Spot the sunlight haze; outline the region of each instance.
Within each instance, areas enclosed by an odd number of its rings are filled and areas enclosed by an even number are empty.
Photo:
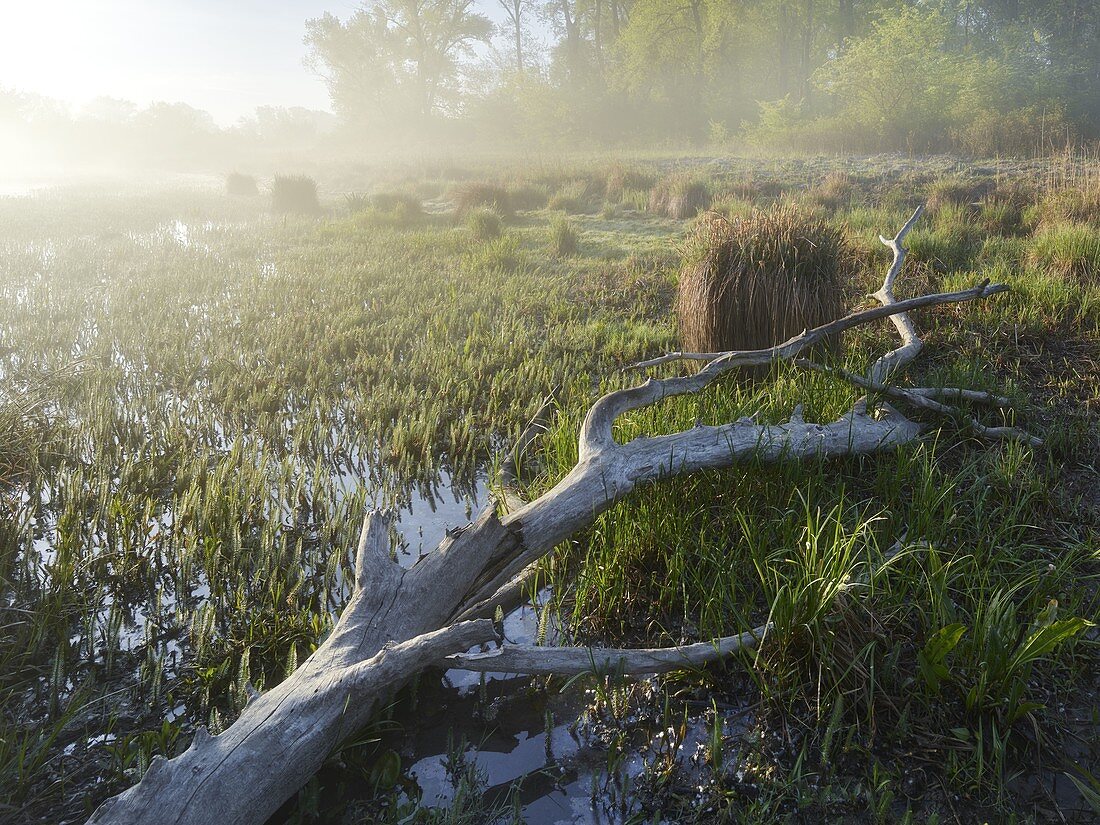
[[[303,0],[299,2],[268,3],[257,0],[166,2],[56,0],[48,3],[13,3],[4,10],[0,30],[0,86],[54,98],[79,107],[100,96],[128,99],[142,106],[154,101],[183,102],[209,112],[221,125],[228,125],[262,105],[293,106],[328,110],[328,95],[323,82],[302,65],[307,50],[303,42],[305,20],[328,12],[345,17],[357,4],[348,0]]]

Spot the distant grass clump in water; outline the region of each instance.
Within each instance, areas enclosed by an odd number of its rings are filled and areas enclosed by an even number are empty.
[[[482,182],[467,182],[457,186],[453,192],[456,213],[458,217],[463,218],[474,209],[481,207],[492,207],[502,218],[509,219],[513,216],[514,210],[509,192],[502,187]]]
[[[315,214],[321,211],[317,194],[317,185],[315,180],[307,176],[302,175],[294,176],[286,176],[276,175],[273,181],[271,190],[272,206],[273,211],[282,214]]]
[[[649,201],[649,212],[674,219],[681,220],[693,217],[708,206],[710,202],[710,193],[705,181],[684,173],[679,173],[667,177],[658,182],[650,192]]]
[[[480,207],[469,212],[466,218],[466,224],[471,234],[476,240],[483,241],[491,240],[500,236],[503,222],[500,213],[493,208],[485,207]]]
[[[226,191],[228,195],[233,196],[249,197],[258,195],[259,191],[256,179],[253,176],[237,172],[232,172],[226,176]]]
[[[730,219],[709,213],[697,227],[682,269],[676,306],[683,349],[704,352],[759,349],[778,343],[804,330],[838,318],[844,312],[841,299],[847,254],[840,232],[824,221],[788,204]]]
[[[1042,230],[1035,236],[1031,256],[1032,263],[1049,273],[1082,280],[1100,280],[1100,232],[1093,226],[1072,223],[1052,226]]]

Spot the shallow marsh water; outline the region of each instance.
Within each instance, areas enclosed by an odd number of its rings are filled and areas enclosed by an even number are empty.
[[[525,213],[494,242],[479,242],[446,214],[443,192],[408,226],[333,209],[325,218],[272,217],[262,203],[191,191],[65,198],[44,192],[19,206],[0,198],[0,375],[5,391],[42,387],[53,443],[26,472],[26,493],[0,523],[15,557],[0,557],[15,634],[15,692],[0,693],[5,712],[30,734],[0,730],[16,743],[59,731],[27,771],[31,793],[0,776],[0,797],[48,814],[44,821],[83,821],[80,801],[55,794],[63,782],[97,801],[137,780],[152,754],[179,752],[197,724],[224,725],[240,708],[249,681],[269,688],[324,635],[346,600],[350,558],[364,510],[379,506],[393,512],[397,560],[409,565],[486,503],[489,457],[523,426],[552,386],[575,385],[542,460],[556,472],[572,463],[578,414],[599,386],[623,379],[617,367],[676,346],[669,311],[682,223],[656,217],[618,203],[570,219],[580,231],[580,252],[565,259],[547,251],[549,211]],[[379,745],[399,754],[407,795],[446,807],[454,741],[485,771],[490,797],[504,801],[515,784],[521,810],[531,822],[615,822],[677,801],[647,796],[657,784],[706,820],[710,799],[761,812],[764,822],[802,811],[932,810],[908,795],[910,739],[896,741],[869,706],[831,706],[855,739],[832,750],[855,766],[844,776],[814,762],[831,710],[785,704],[820,700],[821,663],[845,672],[854,661],[832,631],[847,628],[878,668],[870,693],[913,709],[917,749],[933,741],[929,776],[952,759],[946,786],[1001,792],[980,751],[942,727],[982,734],[984,721],[925,691],[914,663],[921,641],[955,619],[971,627],[951,665],[960,686],[988,660],[972,639],[993,595],[1013,587],[1012,626],[1026,629],[1052,597],[1069,613],[1091,616],[1083,541],[1059,530],[1086,517],[1064,510],[1051,492],[1059,479],[1039,453],[977,445],[947,426],[936,445],[907,456],[806,468],[696,479],[605,514],[577,549],[558,556],[598,575],[556,579],[580,607],[577,633],[632,644],[651,630],[628,613],[666,608],[651,643],[715,635],[742,620],[742,605],[767,611],[768,576],[787,578],[800,543],[806,526],[792,489],[826,510],[839,498],[866,512],[890,542],[915,524],[943,559],[951,614],[931,608],[922,572],[897,567],[869,601],[870,630],[858,605],[827,613],[810,661],[814,683],[751,681],[742,662],[716,673],[677,676],[655,691],[644,679],[571,684],[456,672],[428,674],[398,708]],[[1014,295],[989,306],[920,317],[934,331],[927,356],[939,378],[1066,403],[1061,366],[1029,383],[1027,340],[1068,339],[1084,353],[1096,342],[1096,290],[1033,270],[1024,238],[988,237],[1007,256]],[[801,393],[821,401],[806,420],[851,406],[848,389],[783,375],[761,400],[720,392],[705,404],[676,406],[621,421],[623,437],[758,411],[768,421],[783,421]],[[846,224],[874,278],[882,276],[876,232],[900,224],[913,180],[885,207],[878,200],[884,179],[876,162],[846,165],[873,193],[834,220]],[[1055,658],[1062,685],[1036,670],[1026,690],[1051,705],[1035,718],[1070,717],[1073,731],[1096,732],[1095,713],[1049,698],[1095,663],[1080,647]],[[794,168],[812,182],[831,161],[815,159],[767,166],[757,180],[784,184]],[[527,607],[504,622],[510,639],[529,640],[539,633],[535,611]],[[375,790],[367,775],[341,778],[348,802],[369,804]],[[747,164],[717,158],[704,165],[717,188]],[[766,692],[793,724],[737,702]],[[946,289],[969,285],[973,271],[934,271]],[[848,350],[854,361],[887,341],[869,332]],[[727,752],[718,767],[709,762],[708,737],[716,731]],[[1053,795],[1070,812],[1072,791],[1063,779]],[[1096,747],[1066,751],[1097,765]],[[717,581],[729,590],[723,601],[707,602]],[[915,251],[919,274],[937,264]],[[729,578],[731,555],[747,575]],[[863,684],[842,694],[863,701]]]

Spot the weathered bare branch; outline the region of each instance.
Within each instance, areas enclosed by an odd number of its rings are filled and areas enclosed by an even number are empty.
[[[963,401],[994,406],[1004,408],[1011,408],[1013,404],[1009,398],[984,391],[980,391],[953,387],[906,387],[908,393],[934,399],[942,400]]]
[[[913,389],[887,385],[873,381],[839,367],[828,367],[806,359],[796,359],[796,365],[825,374],[838,376],[863,389],[880,393],[918,408],[961,420],[977,435],[988,440],[1012,440],[1021,441],[1032,446],[1040,446],[1044,443],[1042,439],[1017,428],[1005,426],[990,427],[963,413],[959,409],[935,400],[932,389],[926,388]],[[1008,400],[982,392],[982,398],[995,399],[998,406],[1009,407]],[[971,400],[966,393],[958,389],[954,394],[960,398]],[[974,392],[969,395],[980,395]]]
[[[900,346],[876,360],[869,371],[870,380],[877,383],[884,383],[891,373],[909,363],[917,357],[924,346],[915,327],[906,310],[889,316],[901,339]],[[900,306],[893,293],[893,286],[901,270],[907,250],[902,243],[923,212],[924,206],[920,205],[894,238],[888,239],[880,235],[879,240],[893,252],[893,261],[881,287],[873,296],[883,307]]]
[[[352,659],[353,650],[340,663],[318,667],[316,658],[275,688],[252,701],[229,729],[216,737],[199,728],[187,752],[171,760],[154,759],[141,782],[99,806],[89,823],[167,823],[197,825],[214,821],[229,823],[262,823],[317,770],[334,747],[368,720],[378,698],[407,680],[410,673],[440,661],[444,656],[496,638],[491,620],[480,620],[439,629],[391,646],[382,646],[365,659]]]
[[[593,673],[604,675],[637,675],[663,673],[679,670],[698,668],[743,650],[752,650],[759,646],[773,626],[768,624],[735,636],[723,637],[712,641],[664,648],[630,649],[505,645],[489,652],[452,655],[445,660],[446,666],[471,671],[539,675],[561,675],[565,676]]]

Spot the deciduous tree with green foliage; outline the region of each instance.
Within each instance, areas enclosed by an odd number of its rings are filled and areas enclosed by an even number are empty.
[[[938,10],[909,7],[883,16],[866,37],[847,42],[844,53],[816,70],[814,79],[819,88],[835,97],[843,116],[883,144],[922,149],[945,140],[948,130],[957,123],[957,113],[977,102],[996,75],[996,69],[990,62],[968,55],[949,52],[945,47],[950,31],[949,21]]]
[[[306,44],[311,48],[310,63],[326,78],[335,109],[345,117],[383,124],[390,129],[404,122],[423,123],[438,114],[456,110],[461,93],[463,60],[471,55],[474,44],[487,42],[494,30],[490,19],[473,10],[473,0],[373,0],[344,22],[330,14],[307,22]]]

